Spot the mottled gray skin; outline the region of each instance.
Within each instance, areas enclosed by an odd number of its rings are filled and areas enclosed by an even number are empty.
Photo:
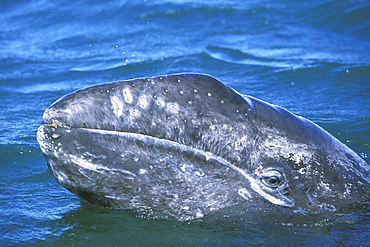
[[[247,206],[257,201],[294,210],[308,210],[312,211],[359,203],[370,199],[370,166],[351,150],[314,123],[295,115],[280,107],[272,105],[252,97],[241,95],[212,77],[198,74],[182,74],[117,82],[95,86],[77,91],[62,98],[47,109],[43,116],[44,125],[39,128],[37,138],[53,176],[60,184],[80,197],[92,203],[116,209],[129,209],[149,217],[183,220],[198,218],[220,209],[242,205],[240,210],[251,210]]]

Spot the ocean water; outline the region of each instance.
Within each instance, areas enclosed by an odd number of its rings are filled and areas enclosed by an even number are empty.
[[[203,1],[187,0],[92,1],[2,0],[0,4],[0,238],[0,246],[257,246],[366,246],[370,241],[370,204],[366,203],[355,210],[341,215],[308,216],[298,219],[285,219],[275,218],[215,220],[194,222],[182,222],[151,220],[136,217],[128,212],[105,209],[83,202],[56,183],[50,175],[35,137],[44,110],[59,97],[83,87],[118,80],[175,73],[194,72],[210,74],[238,91],[284,107],[319,124],[370,163],[370,2],[362,0],[278,1],[267,0],[253,1],[234,0],[230,1],[216,0]]]

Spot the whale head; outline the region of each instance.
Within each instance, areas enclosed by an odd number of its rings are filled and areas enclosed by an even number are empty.
[[[43,115],[43,124],[37,132],[37,138],[52,175],[61,185],[80,197],[92,203],[110,208],[132,210],[145,216],[181,220],[195,219],[224,208],[241,205],[240,210],[252,210],[248,206],[257,203],[291,209],[318,210],[356,204],[370,199],[370,169],[368,164],[355,153],[317,125],[284,109],[249,96],[243,96],[213,77],[199,74],[179,74],[174,75],[123,81],[89,87],[64,96],[48,108]]]

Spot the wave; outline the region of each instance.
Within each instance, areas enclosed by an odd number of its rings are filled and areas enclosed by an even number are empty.
[[[280,58],[283,53],[290,53],[293,52],[285,49],[267,50],[259,49],[249,50],[248,52],[244,52],[240,50],[222,47],[212,46],[206,47],[206,53],[211,57],[215,59],[230,63],[249,65],[267,66],[277,68],[298,68],[304,65],[297,62],[294,65],[291,61],[282,59]]]
[[[369,13],[370,4],[366,1],[357,0],[347,1],[328,0],[326,1],[315,1],[310,3],[312,5],[297,12],[298,21],[305,23],[310,23],[319,28],[329,29],[335,32],[343,33],[349,35],[356,35],[368,40],[370,36],[370,24]]]

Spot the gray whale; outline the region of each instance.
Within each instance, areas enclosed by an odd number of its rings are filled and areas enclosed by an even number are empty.
[[[199,74],[178,74],[166,76],[115,82],[94,86],[66,95],[53,104],[43,114],[43,125],[38,128],[37,138],[52,175],[58,183],[80,197],[94,204],[115,209],[127,209],[149,217],[183,220],[189,220],[202,217],[212,212],[237,205],[242,205],[240,210],[252,210],[247,207],[256,202],[297,210],[316,210],[360,203],[370,199],[370,167],[362,158],[317,125],[282,108],[249,96],[243,96],[211,76]]]

